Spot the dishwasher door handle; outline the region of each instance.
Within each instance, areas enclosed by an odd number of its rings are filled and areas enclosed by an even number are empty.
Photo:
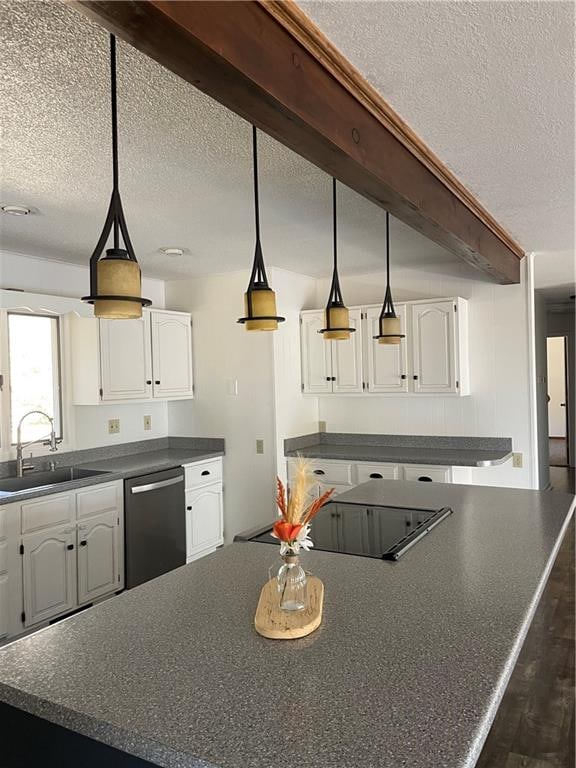
[[[176,484],[183,482],[184,478],[183,476],[178,476],[180,477],[176,477],[164,480],[153,483],[143,485],[135,486],[131,488],[131,493],[136,494],[150,491]]]

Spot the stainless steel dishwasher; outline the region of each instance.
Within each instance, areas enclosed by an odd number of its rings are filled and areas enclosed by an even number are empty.
[[[181,467],[145,475],[126,480],[124,485],[125,507],[125,544],[126,588],[134,587],[182,565],[186,564],[186,535],[185,516],[184,471]]]

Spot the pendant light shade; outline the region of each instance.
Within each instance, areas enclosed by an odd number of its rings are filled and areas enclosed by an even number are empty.
[[[405,337],[401,332],[401,323],[395,312],[390,285],[390,259],[389,236],[389,213],[386,211],[386,262],[387,282],[384,302],[379,319],[379,335],[372,337],[378,340],[379,344],[397,345],[401,343],[401,339]]]
[[[256,242],[253,266],[247,290],[244,297],[244,303],[245,317],[240,318],[237,322],[245,325],[247,331],[272,331],[277,330],[279,322],[283,322],[285,318],[277,316],[275,292],[269,286],[265,269],[260,239],[259,202],[258,169],[257,134],[255,125],[253,128],[253,164]]]
[[[332,281],[328,300],[325,311],[325,321],[326,327],[320,330],[325,340],[347,340],[355,329],[350,327],[349,316],[349,311],[344,303],[340,286],[337,265],[337,210],[336,187],[336,179],[332,178],[333,204],[333,256],[334,260]]]
[[[90,295],[83,297],[82,301],[93,304],[96,317],[111,319],[128,319],[142,317],[142,307],[151,305],[151,300],[141,298],[141,272],[130,239],[123,211],[118,184],[117,94],[116,83],[116,38],[111,34],[110,39],[112,135],[113,175],[113,187],[111,199],[103,230],[90,260]],[[102,255],[111,232],[113,233],[113,246]],[[124,248],[120,248],[120,234],[124,243]]]

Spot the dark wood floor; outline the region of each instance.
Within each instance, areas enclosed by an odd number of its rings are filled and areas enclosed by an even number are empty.
[[[575,619],[574,615],[575,593],[574,584],[575,528],[573,520],[566,535],[500,707],[477,764],[477,768],[575,768],[575,673],[574,663]],[[556,490],[574,491],[574,473],[565,469],[552,477],[552,484]]]

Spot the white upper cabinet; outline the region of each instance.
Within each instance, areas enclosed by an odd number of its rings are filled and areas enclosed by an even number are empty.
[[[362,314],[360,309],[350,309],[349,316],[350,327],[355,329],[348,340],[336,340],[328,342],[331,346],[332,366],[332,392],[337,393],[361,393],[363,389],[362,366],[362,344],[361,321]]]
[[[373,307],[367,309],[365,313],[366,326],[365,343],[366,371],[366,383],[368,392],[372,393],[409,392],[406,338],[402,339],[399,345],[381,344],[373,337],[379,334],[379,319],[382,307]],[[406,305],[396,305],[395,310],[401,322],[402,333],[406,335]]]
[[[331,342],[326,342],[320,332],[324,325],[324,311],[315,311],[313,312],[303,312],[301,316],[301,353],[302,375],[302,392],[309,394],[323,394],[332,392],[332,381]]]
[[[179,313],[155,310],[150,312],[152,351],[153,393],[155,398],[188,398],[193,396],[192,351],[191,326],[190,317]]]
[[[301,316],[302,392],[309,394],[324,395],[328,394],[421,395],[469,395],[467,324],[467,301],[460,298],[424,301],[410,301],[396,306],[404,337],[398,345],[379,344],[373,337],[378,334],[381,305],[350,309],[350,324],[357,329],[348,340],[326,342],[318,332],[324,321],[324,313],[320,311],[302,311]]]
[[[350,313],[350,327],[357,329],[348,340],[327,341],[319,331],[324,327],[325,317],[324,311],[306,311],[301,313],[301,349],[302,371],[302,391],[307,394],[348,393],[357,393],[363,391],[362,376],[362,354],[361,309],[352,309]]]
[[[80,317],[73,313],[67,316],[70,348],[69,358],[72,372],[73,399],[74,405],[92,405],[105,402],[140,401],[155,399],[180,399],[193,397],[191,320],[190,314],[163,310],[144,310],[142,319],[126,320],[110,320]]]
[[[147,399],[152,391],[152,373],[150,347],[150,313],[143,313],[142,318],[129,320],[108,320],[104,319],[99,321],[100,335],[101,395],[102,400]]]
[[[467,376],[464,369],[459,341],[462,336],[458,331],[461,324],[465,322],[465,306],[461,302],[459,314],[459,302],[454,300],[412,304],[412,371],[414,392],[421,394],[458,394],[461,388],[467,390]]]

